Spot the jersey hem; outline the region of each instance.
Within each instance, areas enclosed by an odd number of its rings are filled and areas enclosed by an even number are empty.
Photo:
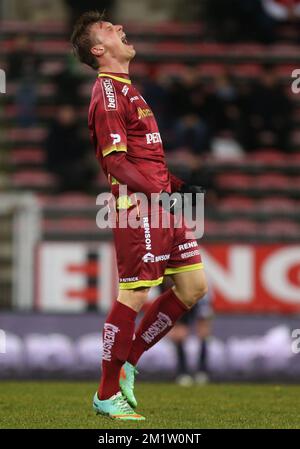
[[[120,290],[133,289],[140,287],[151,287],[156,286],[162,283],[163,281],[163,276],[162,276],[157,279],[153,280],[141,280],[132,282],[124,283],[119,283],[119,288]]]
[[[193,271],[200,269],[203,269],[204,267],[203,263],[199,263],[195,264],[192,264],[179,267],[171,268],[166,268],[164,274],[164,275],[168,275],[182,272]]]

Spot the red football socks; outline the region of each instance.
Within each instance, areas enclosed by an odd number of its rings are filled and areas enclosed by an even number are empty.
[[[145,314],[136,332],[136,337],[132,344],[130,352],[127,359],[128,362],[135,366],[143,353],[155,344],[165,335],[166,335],[180,317],[189,310],[179,299],[175,294],[171,288],[161,295],[154,301]]]
[[[115,301],[112,309],[104,324],[103,335],[102,375],[101,382],[98,392],[99,399],[104,400],[109,398],[115,394],[120,390],[119,383],[119,377],[121,368],[123,364],[127,359],[132,343],[134,332],[135,320],[137,313],[129,307],[117,301]]]

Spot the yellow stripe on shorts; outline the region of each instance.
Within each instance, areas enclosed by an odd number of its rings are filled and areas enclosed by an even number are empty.
[[[204,267],[203,263],[197,263],[195,264],[187,265],[180,267],[170,268],[166,268],[164,275],[168,275],[182,272],[195,271],[193,270],[203,269]]]

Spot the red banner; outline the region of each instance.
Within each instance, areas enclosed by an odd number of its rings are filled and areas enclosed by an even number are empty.
[[[214,298],[214,307],[217,312],[260,312],[300,313],[300,245],[256,245],[218,244],[216,245],[204,245],[202,252],[206,270]]]
[[[300,245],[278,245],[228,244],[204,245],[200,244],[202,257],[213,297],[215,312],[276,313],[300,313]],[[118,280],[114,246],[112,242],[103,242],[93,245],[86,243],[79,243],[48,242],[40,245],[36,262],[36,287],[35,305],[37,309],[47,311],[80,312],[85,310],[87,304],[93,303],[105,310],[109,310],[112,300],[116,299],[118,287]],[[88,256],[92,250],[97,252],[92,259]],[[157,296],[158,292],[151,292]]]

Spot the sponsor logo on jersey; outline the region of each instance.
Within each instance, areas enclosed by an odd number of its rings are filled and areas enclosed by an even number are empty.
[[[130,100],[131,104],[133,101],[139,100],[139,96],[133,96],[135,97],[131,97]]]
[[[169,316],[161,312],[159,312],[157,316],[157,320],[153,322],[153,324],[149,327],[147,331],[142,334],[141,336],[144,341],[149,344],[160,334],[168,327],[172,326],[172,321]]]
[[[148,117],[153,116],[153,112],[148,108],[144,108],[144,109],[140,107],[137,108],[138,114],[138,119],[143,119]]]
[[[155,262],[163,261],[164,260],[168,260],[170,258],[170,254],[162,254],[164,255],[159,255],[155,257]]]
[[[198,246],[198,245],[197,241],[193,241],[191,242],[187,242],[183,244],[179,245],[178,246],[179,251],[181,251],[196,247]]]
[[[103,353],[102,358],[107,361],[111,361],[111,351],[115,341],[116,335],[119,331],[118,327],[110,323],[106,323],[104,324],[103,347]]]
[[[151,235],[150,230],[149,220],[148,217],[143,217],[143,223],[145,242],[146,250],[148,250],[148,251],[152,249]]]
[[[137,277],[130,277],[126,278],[121,278],[119,279],[120,283],[133,282],[137,281],[140,279]]]
[[[146,136],[146,143],[149,144],[158,143],[162,143],[161,136],[159,132],[154,132],[156,133],[147,133]]]
[[[151,262],[149,263],[159,262],[164,260],[168,260],[170,258],[170,254],[166,254],[155,256],[152,253],[148,252],[142,258],[143,262],[147,263]]]
[[[126,96],[129,90],[128,86],[125,85],[122,89],[122,92],[124,96]]]
[[[116,110],[117,108],[117,98],[115,88],[111,79],[107,78],[102,80],[102,88],[104,100],[105,110],[107,111]]]
[[[155,262],[155,256],[151,253],[149,252],[145,254],[142,258],[143,262],[149,263],[148,262],[152,263]]]
[[[200,251],[197,249],[189,252],[181,253],[181,258],[184,259],[192,257],[196,255],[200,255]]]

